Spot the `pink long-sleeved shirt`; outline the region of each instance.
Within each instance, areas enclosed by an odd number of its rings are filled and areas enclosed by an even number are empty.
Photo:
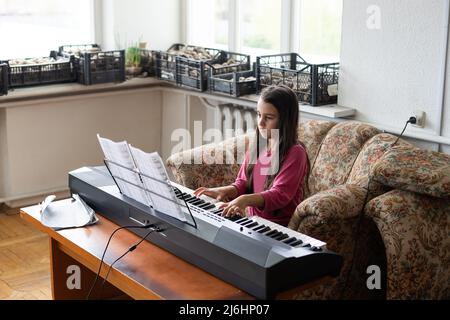
[[[271,154],[267,152],[263,152],[258,159],[254,167],[253,176],[253,192],[261,194],[264,199],[264,208],[249,207],[249,215],[257,215],[284,226],[287,226],[294,211],[303,198],[303,183],[308,167],[307,154],[303,147],[299,145],[295,145],[290,148],[279,172],[269,190],[264,190],[264,186],[267,175],[263,172],[270,167]],[[248,151],[237,177],[233,185],[238,189],[238,196],[247,193],[246,186],[247,181],[246,170],[249,160]]]

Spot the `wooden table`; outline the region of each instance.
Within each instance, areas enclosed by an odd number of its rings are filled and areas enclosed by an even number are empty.
[[[102,298],[109,299],[192,299],[215,300],[242,299],[247,300],[255,298],[245,292],[160,248],[147,241],[143,241],[138,248],[115,263],[108,276],[107,281],[100,296],[100,285],[108,270],[111,263],[132,245],[139,241],[140,237],[127,230],[121,230],[116,233],[111,242],[106,253],[99,280],[90,297],[94,299]],[[40,221],[39,205],[20,209],[20,214],[22,218],[49,235],[51,262],[51,276],[52,294],[54,299],[85,299],[97,273],[103,252],[110,235],[118,226],[96,212],[99,221],[96,225],[86,227],[57,231],[43,225]],[[294,297],[300,291],[323,282],[327,277],[281,294],[277,298],[286,299]],[[81,288],[74,287],[74,274],[79,271]]]

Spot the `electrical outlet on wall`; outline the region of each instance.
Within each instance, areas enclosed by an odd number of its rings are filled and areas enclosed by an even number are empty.
[[[411,116],[416,118],[416,123],[414,124],[412,124],[412,126],[422,128],[426,127],[425,126],[425,112],[418,110],[414,110]]]

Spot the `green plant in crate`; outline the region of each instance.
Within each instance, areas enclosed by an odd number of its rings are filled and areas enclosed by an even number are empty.
[[[125,56],[126,64],[126,73],[132,76],[137,76],[141,74],[142,73],[141,58],[141,51],[139,47],[137,46],[131,46],[127,48]]]

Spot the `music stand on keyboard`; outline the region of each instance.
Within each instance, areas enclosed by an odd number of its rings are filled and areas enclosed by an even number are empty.
[[[179,203],[178,198],[169,198],[145,187],[142,177],[144,177],[165,185],[170,188],[174,188],[171,184],[169,180],[163,180],[152,177],[132,168],[130,168],[110,160],[104,159],[105,165],[119,190],[122,195],[124,195],[117,182],[119,180],[125,183],[129,184],[133,186],[171,202],[181,207],[183,205]],[[137,174],[142,182],[143,186],[138,185],[132,182],[113,174],[110,168],[111,164],[132,172]],[[192,224],[187,221],[179,220],[184,222],[184,223],[193,227],[197,230],[197,223],[192,213],[183,196],[182,195],[183,202],[184,200],[184,205],[187,209],[191,217],[194,224]],[[165,213],[159,208],[153,208],[160,210],[158,211]]]

